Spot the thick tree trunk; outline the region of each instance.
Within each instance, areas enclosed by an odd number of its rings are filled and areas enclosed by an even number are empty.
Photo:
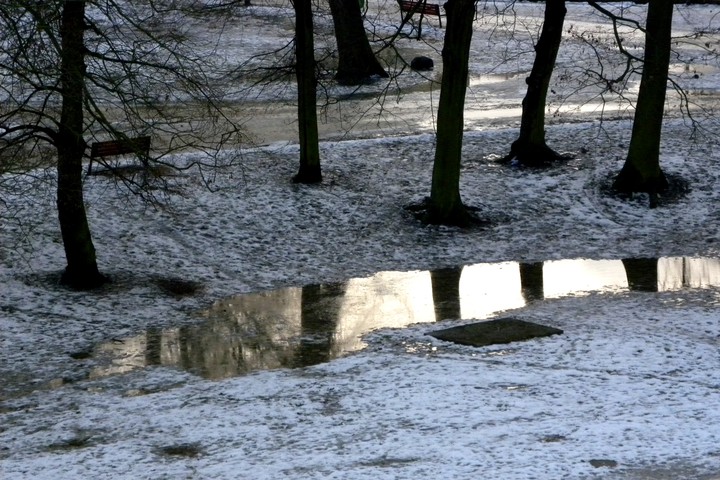
[[[504,160],[509,161],[515,158],[523,165],[532,166],[540,166],[563,157],[547,146],[545,138],[545,113],[547,94],[561,41],[564,21],[566,11],[565,0],[546,0],[543,27],[535,49],[536,55],[530,75],[526,80],[528,87],[523,103],[523,110],[519,137],[512,145],[510,153]]]
[[[90,289],[101,285],[108,280],[98,270],[95,251],[87,219],[83,195],[82,172],[82,159],[85,148],[83,136],[84,54],[83,38],[85,25],[84,21],[85,1],[66,1],[63,6],[61,30],[62,45],[61,62],[62,108],[59,129],[56,140],[58,155],[58,178],[57,201],[59,220],[66,257],[67,265],[61,279],[62,283],[78,289]]]
[[[301,339],[291,363],[294,368],[319,364],[331,360],[335,347],[337,328],[340,318],[340,313],[347,286],[348,285],[344,283],[302,286],[300,315],[301,327]]]
[[[449,0],[445,5],[447,16],[447,25],[442,53],[443,71],[438,111],[436,148],[433,171],[431,195],[426,218],[428,223],[465,226],[472,220],[461,200],[459,186],[464,120],[464,109],[469,70],[468,65],[470,45],[472,37],[472,26],[475,13],[475,0]]]
[[[632,291],[658,292],[658,260],[655,258],[641,258],[637,259],[621,259],[626,271],[629,289]]]
[[[300,154],[300,165],[298,174],[292,179],[297,183],[318,183],[322,181],[320,162],[317,115],[316,73],[315,68],[316,64],[314,54],[314,38],[311,0],[295,0],[293,4],[296,17],[296,35],[295,39],[296,57],[296,72],[298,92],[298,111]]]
[[[654,206],[654,195],[666,189],[668,185],[666,178],[660,167],[659,159],[660,145],[671,45],[673,3],[666,0],[650,0],[648,7],[644,64],[636,108],[631,139],[627,158],[613,185],[616,190],[622,192],[648,192],[651,196],[651,206]]]
[[[389,76],[376,58],[368,40],[363,24],[362,14],[358,0],[329,0],[330,4],[338,50],[339,62],[335,78],[342,85],[355,85],[363,83],[375,75],[385,78]]]

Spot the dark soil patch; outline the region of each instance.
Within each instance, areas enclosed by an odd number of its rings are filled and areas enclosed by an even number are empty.
[[[98,284],[89,288],[83,288],[73,285],[67,285],[63,280],[64,269],[63,271],[35,272],[27,275],[23,277],[23,281],[27,286],[44,288],[50,290],[54,290],[58,289],[66,291],[79,292],[86,294],[91,294],[101,292],[105,292],[112,284],[113,279],[101,273]]]
[[[88,359],[92,357],[92,351],[88,350],[81,350],[69,353],[69,355],[72,359],[79,360],[83,360]]]
[[[465,230],[478,229],[483,229],[490,226],[492,223],[490,220],[483,218],[479,215],[481,208],[472,206],[464,205],[465,211],[454,218],[443,224],[431,220],[430,203],[429,197],[418,203],[408,205],[404,207],[405,211],[409,212],[415,219],[427,225],[443,225],[461,228]]]
[[[152,280],[163,292],[172,296],[181,297],[192,296],[203,290],[203,285],[198,282],[171,277],[157,277]]]
[[[123,165],[116,165],[109,167],[98,167],[89,174],[90,176],[109,177],[115,177],[127,179],[131,179],[138,175],[144,175],[157,178],[178,175],[179,170],[168,165],[154,164],[147,167],[140,164],[125,164]]]
[[[179,457],[194,458],[203,454],[204,452],[200,445],[195,443],[190,443],[186,444],[180,444],[158,447],[155,452],[161,455],[171,457]]]
[[[612,172],[600,181],[599,190],[602,195],[612,198],[620,199],[628,202],[645,204],[653,208],[672,205],[685,198],[691,190],[690,183],[679,175],[672,173],[664,173],[668,182],[668,188],[662,192],[658,193],[655,198],[651,197],[648,193],[635,193],[629,194],[616,191],[613,186],[616,177],[619,172]]]
[[[589,462],[593,467],[598,468],[614,468],[618,466],[618,462],[614,460],[610,459],[593,459],[589,460]]]
[[[566,153],[560,153],[545,145],[541,147],[524,145],[517,141],[512,144],[510,152],[505,156],[497,160],[497,163],[515,168],[526,168],[539,171],[566,164],[570,161],[574,159],[573,155]]]
[[[69,439],[56,443],[55,443],[48,446],[48,450],[53,451],[71,450],[76,449],[84,448],[90,446],[90,441],[92,436],[88,434],[79,434]]]

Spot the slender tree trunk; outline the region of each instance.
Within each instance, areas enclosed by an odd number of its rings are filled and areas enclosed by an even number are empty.
[[[56,140],[58,155],[58,178],[57,201],[59,220],[66,257],[67,265],[62,277],[62,283],[78,289],[90,289],[101,285],[108,280],[98,270],[95,251],[87,219],[83,195],[82,170],[82,159],[85,148],[83,136],[84,58],[84,45],[83,40],[85,24],[84,20],[85,2],[66,0],[63,5],[61,32],[61,76],[62,108],[59,129]]]
[[[562,32],[566,11],[565,0],[546,0],[545,5],[544,22],[538,42],[535,47],[536,55],[530,75],[526,80],[528,87],[523,103],[523,110],[519,137],[512,145],[510,153],[503,161],[509,161],[515,158],[523,165],[532,166],[540,166],[563,157],[547,146],[545,138],[545,114],[547,95],[562,37]]]
[[[666,0],[650,0],[648,7],[644,64],[636,108],[631,139],[627,158],[623,167],[614,182],[614,188],[621,192],[648,192],[651,196],[651,206],[654,206],[655,195],[667,188],[668,184],[659,162],[660,145],[671,45],[673,3]]]
[[[145,366],[151,366],[162,365],[162,329],[151,327],[145,332],[146,345],[145,350]]]
[[[462,318],[461,313],[460,286],[460,281],[462,273],[462,267],[456,268],[452,268],[439,269],[430,271],[432,292],[435,316],[435,321],[440,321],[448,319],[458,319]]]
[[[537,262],[533,263],[520,263],[519,267],[521,284],[521,293],[526,302],[538,301],[544,299],[544,285],[543,262]]]
[[[295,0],[293,4],[296,17],[296,36],[295,40],[298,95],[298,110],[300,157],[300,165],[298,174],[292,179],[297,183],[318,183],[322,181],[320,161],[317,119],[317,110],[316,78],[314,50],[314,38],[311,0]]]
[[[376,58],[368,40],[363,23],[362,14],[358,0],[329,0],[333,21],[338,50],[339,62],[335,78],[342,85],[356,85],[365,82],[375,74],[386,79],[389,75]]]
[[[461,200],[459,186],[464,120],[464,109],[469,70],[468,65],[473,20],[475,15],[475,0],[449,0],[445,5],[447,16],[446,31],[442,53],[443,71],[438,111],[436,147],[432,181],[431,195],[426,219],[429,223],[464,226],[470,224],[471,218]]]

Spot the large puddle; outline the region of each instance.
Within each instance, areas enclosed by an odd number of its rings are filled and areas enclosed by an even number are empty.
[[[91,379],[156,365],[173,366],[213,379],[240,375],[257,370],[306,366],[324,362],[363,348],[362,335],[381,328],[401,328],[411,324],[437,322],[446,319],[486,319],[501,311],[522,307],[531,302],[596,292],[607,293],[630,291],[661,291],[720,286],[720,258],[677,258],[655,259],[593,260],[566,260],[535,263],[490,263],[430,271],[385,272],[336,284],[316,285],[234,296],[217,301],[211,308],[201,313],[207,320],[196,325],[147,331],[143,334],[97,346],[92,355],[110,360],[92,372]]]

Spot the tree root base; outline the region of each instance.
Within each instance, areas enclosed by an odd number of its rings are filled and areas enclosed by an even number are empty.
[[[613,182],[612,187],[614,191],[621,194],[646,193],[649,195],[649,208],[656,208],[658,205],[658,196],[669,189],[669,183],[664,173],[659,170],[659,174],[650,178],[645,178],[634,168],[626,166],[622,169]]]
[[[370,85],[376,83],[379,78],[389,78],[389,74],[385,70],[381,69],[379,70],[348,72],[339,72],[335,75],[334,79],[339,85],[346,86]]]
[[[665,173],[664,176],[667,183],[667,188],[661,188],[664,183],[660,184],[658,189],[654,192],[650,192],[646,190],[622,188],[616,188],[614,184],[618,181],[619,174],[610,174],[601,182],[600,189],[601,193],[609,197],[631,202],[649,202],[650,208],[659,208],[665,206],[671,205],[685,198],[691,190],[689,181],[679,175],[671,173]]]
[[[430,199],[427,198],[418,204],[409,205],[404,208],[418,220],[427,225],[440,225],[456,227],[466,229],[485,226],[489,224],[489,222],[480,218],[477,214],[479,208],[467,206],[461,204],[448,212],[444,212],[432,206]]]
[[[110,278],[100,273],[95,269],[94,271],[84,272],[72,271],[66,267],[60,279],[60,284],[75,290],[82,291],[86,291],[99,288],[110,282]]]
[[[574,158],[570,155],[561,154],[552,149],[545,144],[533,144],[518,140],[512,144],[509,154],[499,160],[498,163],[503,164],[509,164],[514,161],[523,166],[533,168],[545,168],[558,161],[566,161]]]
[[[320,168],[311,168],[301,169],[292,179],[292,183],[303,184],[316,184],[322,182],[322,176]]]

